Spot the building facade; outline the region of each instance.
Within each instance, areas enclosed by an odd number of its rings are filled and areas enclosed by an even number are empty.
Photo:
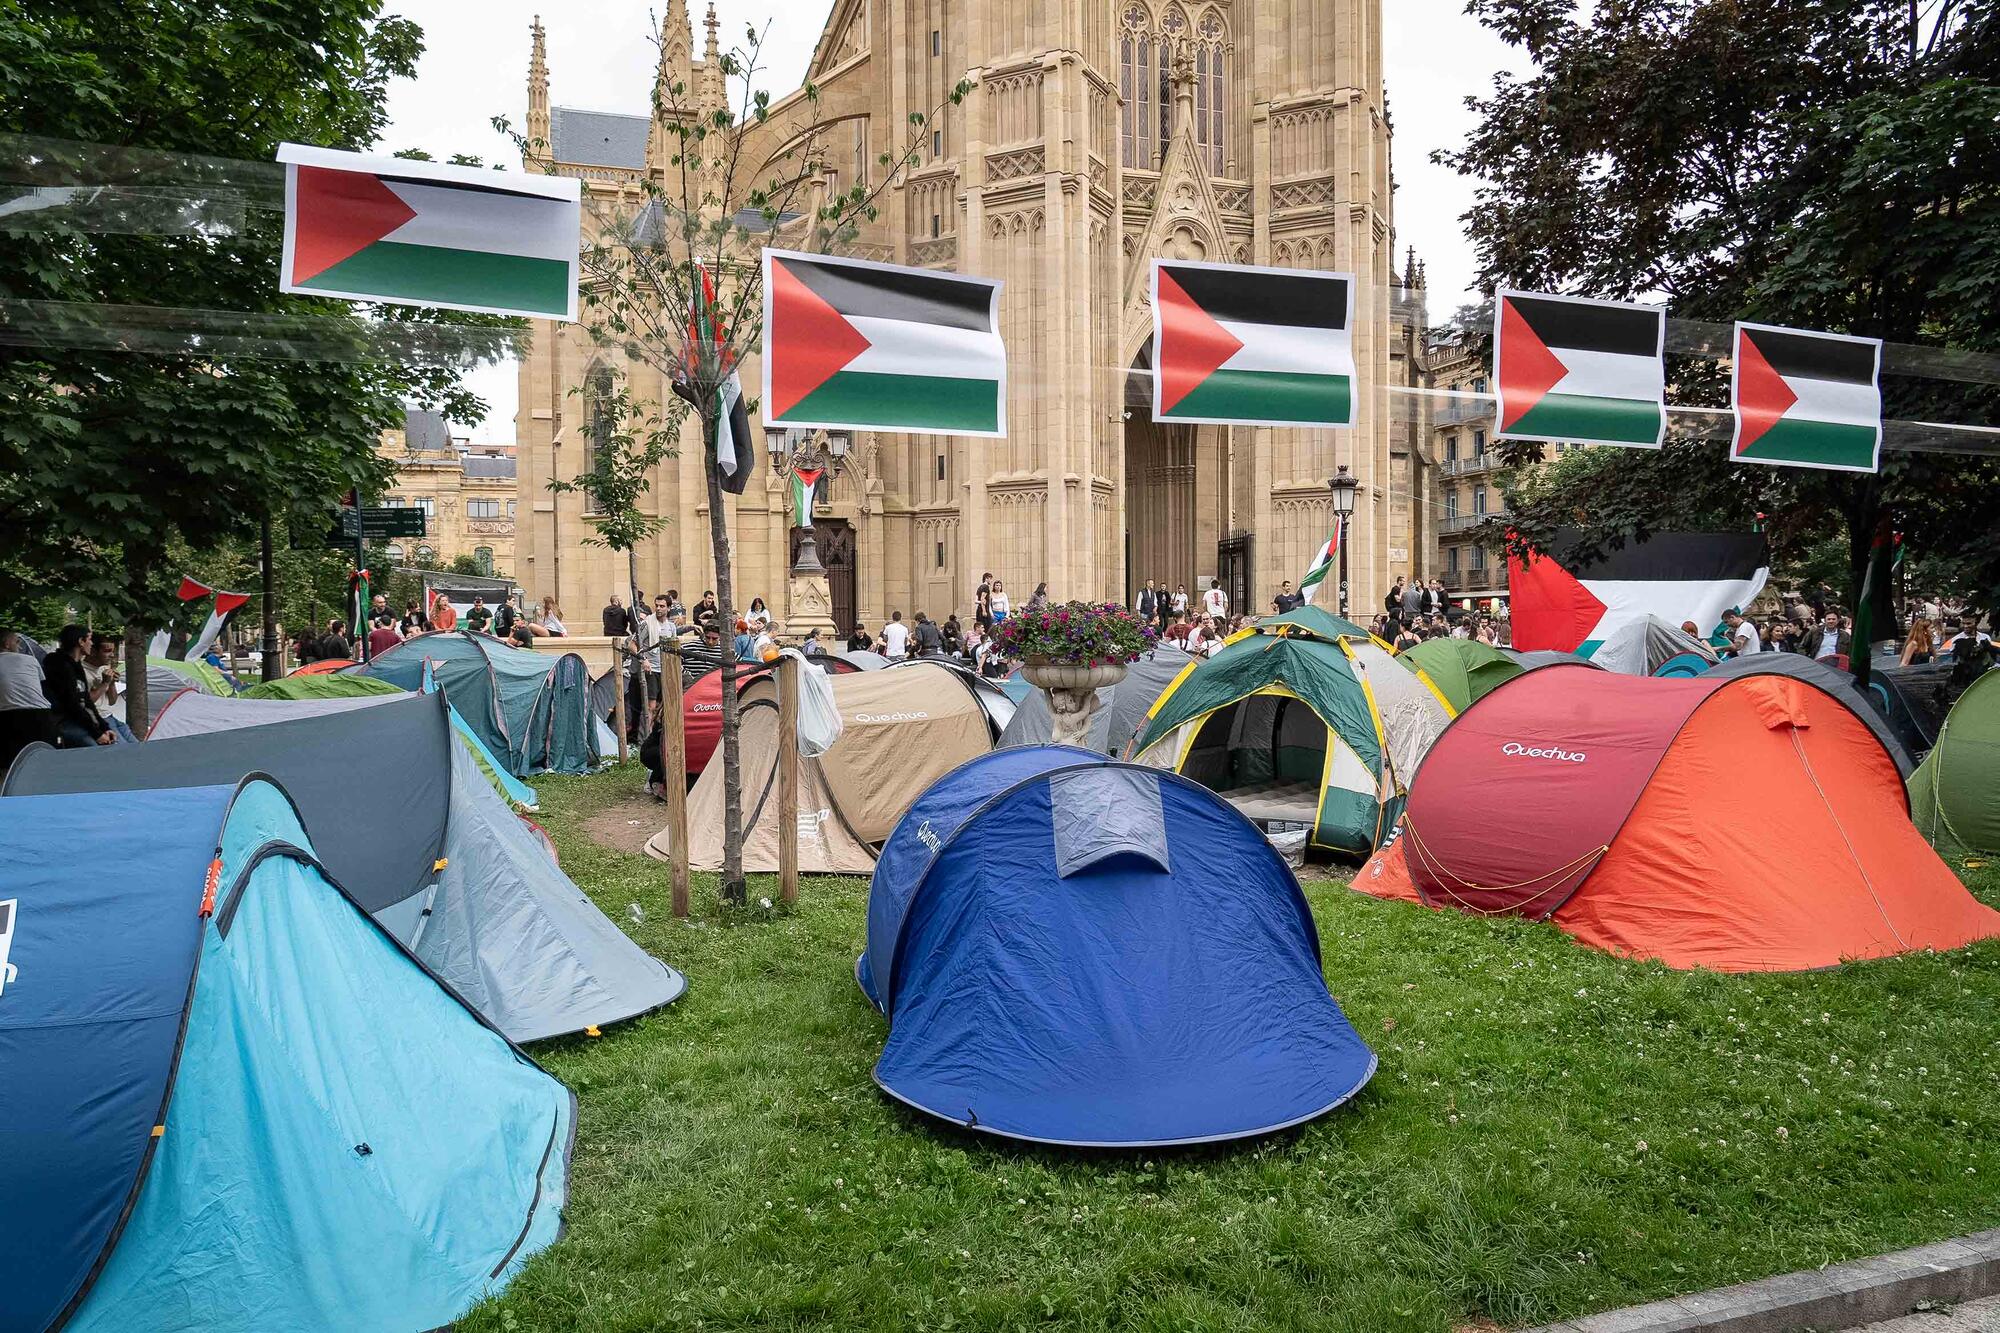
[[[880,180],[880,156],[913,147],[919,162],[882,198],[880,219],[846,253],[1003,279],[1001,318],[1009,359],[1008,437],[996,440],[857,431],[823,490],[816,531],[837,621],[876,624],[891,610],[966,613],[982,573],[1000,577],[1018,606],[1039,581],[1057,598],[1125,599],[1143,580],[1194,590],[1220,578],[1236,609],[1266,611],[1282,579],[1298,580],[1330,529],[1329,475],[1344,463],[1362,482],[1349,545],[1353,606],[1373,606],[1396,575],[1429,572],[1428,407],[1397,392],[1420,384],[1422,305],[1413,263],[1397,274],[1379,0],[836,0],[808,68],[817,95],[775,99],[766,124],[745,133],[777,140],[810,108],[835,147],[827,191]],[[1357,425],[1343,431],[1165,425],[1151,422],[1148,261],[1155,256],[1355,272]],[[520,372],[517,578],[529,593],[589,606],[626,585],[624,557],[594,545],[584,495],[550,493],[548,482],[582,474],[590,393],[607,366],[585,330],[540,321]],[[639,181],[667,179],[672,139],[653,118],[552,107],[545,35],[535,27],[528,78],[527,136],[549,147],[531,166],[581,178],[589,215],[635,200]],[[641,589],[695,596],[714,585],[697,427],[684,423],[679,456],[660,465],[645,503],[670,522],[637,552]],[[794,538],[787,526],[784,480],[764,457],[747,494],[727,501],[739,606],[758,594],[783,608]],[[725,99],[713,14],[699,61],[685,4],[672,0],[663,16],[659,80],[692,88],[710,109]],[[668,401],[656,370],[618,364],[634,396]],[[940,106],[962,77],[974,90],[911,140],[910,116]]]
[[[515,528],[518,503],[516,458],[513,446],[479,445],[451,435],[443,417],[433,411],[406,411],[404,429],[384,431],[376,448],[396,466],[396,478],[379,503],[393,507],[416,507],[425,511],[427,535],[388,543],[391,558],[449,565],[461,556],[473,559],[483,575],[512,576],[516,557]]]

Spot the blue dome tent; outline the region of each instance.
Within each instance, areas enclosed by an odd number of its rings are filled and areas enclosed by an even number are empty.
[[[902,819],[883,848],[871,887],[868,948],[856,977],[892,1025],[874,1077],[887,1094],[943,1120],[1004,1137],[1071,1146],[1135,1147],[1220,1141],[1270,1132],[1314,1118],[1351,1098],[1372,1076],[1376,1061],[1326,989],[1310,908],[1289,870],[1260,834],[1222,799],[1187,779],[1066,747],[1026,747],[982,755],[939,780]]]
[[[34,1219],[0,1247],[0,1329],[233,1333],[284,1328],[435,1328],[451,1323],[505,1284],[560,1232],[575,1114],[574,1098],[409,957],[327,877],[285,792],[257,777],[234,786],[13,798],[0,803],[0,843],[9,849],[8,899],[0,902],[0,1115],[9,1146],[0,1156],[0,1193],[12,1216]],[[90,872],[80,874],[77,848],[89,848]]]

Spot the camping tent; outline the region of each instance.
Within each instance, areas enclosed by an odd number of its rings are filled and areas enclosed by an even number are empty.
[[[1312,846],[1365,856],[1393,826],[1403,793],[1432,741],[1450,719],[1437,695],[1395,661],[1386,646],[1359,627],[1316,608],[1308,607],[1255,624],[1230,637],[1216,655],[1192,665],[1159,698],[1131,750],[1136,761],[1173,769],[1220,793],[1255,823],[1306,825]]]
[[[1947,855],[2000,854],[2000,670],[1988,670],[1963,692],[1947,717],[1935,745],[1908,783],[1914,820],[1921,834],[1939,851]]]
[[[1521,673],[1523,666],[1499,648],[1472,640],[1444,636],[1421,641],[1397,654],[1397,661],[1423,679],[1455,713],[1462,712],[1496,686]]]
[[[1135,1147],[1225,1140],[1274,1131],[1321,1115],[1355,1095],[1376,1063],[1327,990],[1310,909],[1294,877],[1261,835],[1215,795],[1184,778],[1065,747],[1026,747],[984,755],[939,780],[893,832],[871,886],[867,964],[891,1027],[874,1078],[890,1096],[958,1126],[1015,1139],[1080,1146]]]
[[[2000,932],[2000,915],[1974,900],[1911,825],[1899,772],[1885,750],[1849,707],[1808,682],[1777,674],[1653,680],[1573,667],[1549,667],[1503,684],[1454,722],[1432,749],[1414,786],[1398,834],[1353,881],[1363,891],[1490,915],[1505,913],[1550,920],[1585,944],[1678,967],[1735,972],[1809,969],[1923,948],[1953,948]]]
[[[1932,748],[1957,695],[1952,683],[1956,664],[1948,658],[1911,666],[1876,667],[1872,671],[1868,688],[1871,699],[1914,758],[1920,762]]]
[[[148,739],[165,739],[268,724],[373,706],[411,693],[373,678],[351,675],[305,677],[312,686],[303,692],[260,694],[263,685],[233,698],[215,698],[190,691],[183,692],[157,715]],[[485,746],[477,732],[448,703],[449,715],[454,729],[471,750],[483,775],[503,797],[526,810],[538,808],[536,790],[506,770]],[[298,678],[288,676],[281,684]]]
[[[252,686],[242,692],[240,698],[270,700],[295,700],[358,697],[368,695],[394,695],[406,692],[400,687],[373,677],[350,674],[315,674],[295,674]]]
[[[355,671],[412,690],[423,688],[426,662],[460,714],[477,730],[486,746],[517,777],[544,771],[583,773],[593,770],[599,758],[597,727],[590,706],[590,675],[582,658],[572,653],[554,654],[513,647],[490,636],[466,630],[417,635],[385,651]]]
[[[1162,693],[1194,659],[1188,653],[1163,644],[1129,665],[1125,678],[1116,684],[1097,689],[1098,707],[1091,720],[1090,745],[1095,751],[1112,756],[1120,755],[1144,722],[1149,708]],[[1002,748],[1045,744],[1053,734],[1053,717],[1046,692],[1033,688],[1024,696],[997,743]]]
[[[868,650],[828,649],[823,656],[842,662],[858,670],[877,670],[887,665],[888,659],[876,652]]]
[[[234,785],[0,800],[0,842],[10,849],[0,946],[10,959],[0,1040],[0,1114],[9,1146],[0,1156],[0,1197],[17,1220],[0,1252],[0,1326],[7,1329],[256,1331],[289,1328],[438,1328],[457,1320],[556,1238],[567,1191],[574,1099],[368,921],[323,868],[283,789],[261,778]]]
[[[1613,621],[1608,617],[1600,629],[1601,641],[1587,654],[1592,662],[1605,669],[1629,675],[1684,677],[1698,675],[1716,662],[1716,655],[1708,645],[1655,615],[1640,613],[1625,615]]]
[[[1874,734],[1896,763],[1900,773],[1907,779],[1915,766],[1905,745],[1875,706],[1872,698],[1859,687],[1854,677],[1829,663],[1792,652],[1766,651],[1727,659],[1709,668],[1705,674],[1718,677],[1770,674],[1779,674],[1809,682],[1847,705]]]
[[[929,662],[895,669],[834,676],[829,679],[844,728],[838,740],[819,758],[800,758],[799,847],[801,869],[819,873],[867,873],[875,861],[869,845],[886,838],[900,816],[932,781],[967,759],[991,749],[994,734],[977,697],[954,672]],[[767,673],[743,687],[740,736],[745,869],[753,873],[778,869],[778,709],[775,683]],[[688,795],[691,864],[698,869],[719,869],[722,857],[724,767],[718,750]],[[671,844],[664,829],[647,843],[647,853],[666,859]]]
[[[722,674],[720,668],[706,672],[685,689],[682,698],[685,765],[687,774],[698,776],[706,767],[721,738]],[[813,660],[823,663],[827,675],[845,675],[876,668],[856,664],[828,652]],[[751,681],[768,675],[770,668],[762,663],[738,663],[738,695]]]
[[[915,668],[942,669],[953,673],[967,690],[971,691],[987,718],[993,737],[996,741],[1010,723],[1017,708],[1017,699],[997,683],[987,679],[958,659],[932,656],[928,657],[909,657],[889,661],[886,669],[905,670]]]
[[[444,700],[438,695],[404,695],[366,707],[131,747],[74,750],[30,749],[15,762],[3,789],[8,796],[81,791],[137,791],[235,781],[252,772],[272,775],[290,791],[332,877],[392,935],[513,1040],[530,1041],[617,1022],[670,1002],[686,988],[680,975],[634,946],[550,859],[535,834],[480,775],[470,751],[453,736]],[[261,701],[264,707],[300,707],[278,701]],[[213,701],[242,709],[244,701]]]
[[[1538,650],[1526,651],[1505,647],[1504,652],[1525,669],[1533,669],[1554,665],[1596,665],[1585,658],[1573,653],[1557,650]]]

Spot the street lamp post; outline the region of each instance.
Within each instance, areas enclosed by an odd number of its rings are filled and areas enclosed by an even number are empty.
[[[1346,618],[1349,614],[1349,580],[1347,558],[1348,529],[1360,483],[1344,464],[1338,466],[1335,474],[1327,483],[1331,492],[1333,512],[1339,520],[1338,581],[1338,609],[1341,617]]]
[[[828,480],[838,473],[846,458],[848,441],[845,435],[820,430],[809,433],[795,430],[774,430],[767,433],[767,446],[774,464],[781,473],[788,476],[796,470],[824,469]],[[795,576],[822,576],[826,573],[818,554],[813,526],[801,525],[797,553],[789,571]]]

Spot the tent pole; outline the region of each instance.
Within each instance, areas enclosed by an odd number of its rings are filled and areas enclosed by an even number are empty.
[[[662,663],[661,680],[662,768],[667,806],[667,829],[670,840],[671,910],[676,918],[687,918],[690,910],[690,863],[688,843],[686,757],[683,706],[683,679],[678,635],[668,635],[661,644]]]
[[[796,903],[798,895],[799,866],[798,829],[799,788],[799,759],[797,737],[801,661],[788,654],[779,658],[777,677],[779,697],[779,850],[781,899],[788,904]]]

